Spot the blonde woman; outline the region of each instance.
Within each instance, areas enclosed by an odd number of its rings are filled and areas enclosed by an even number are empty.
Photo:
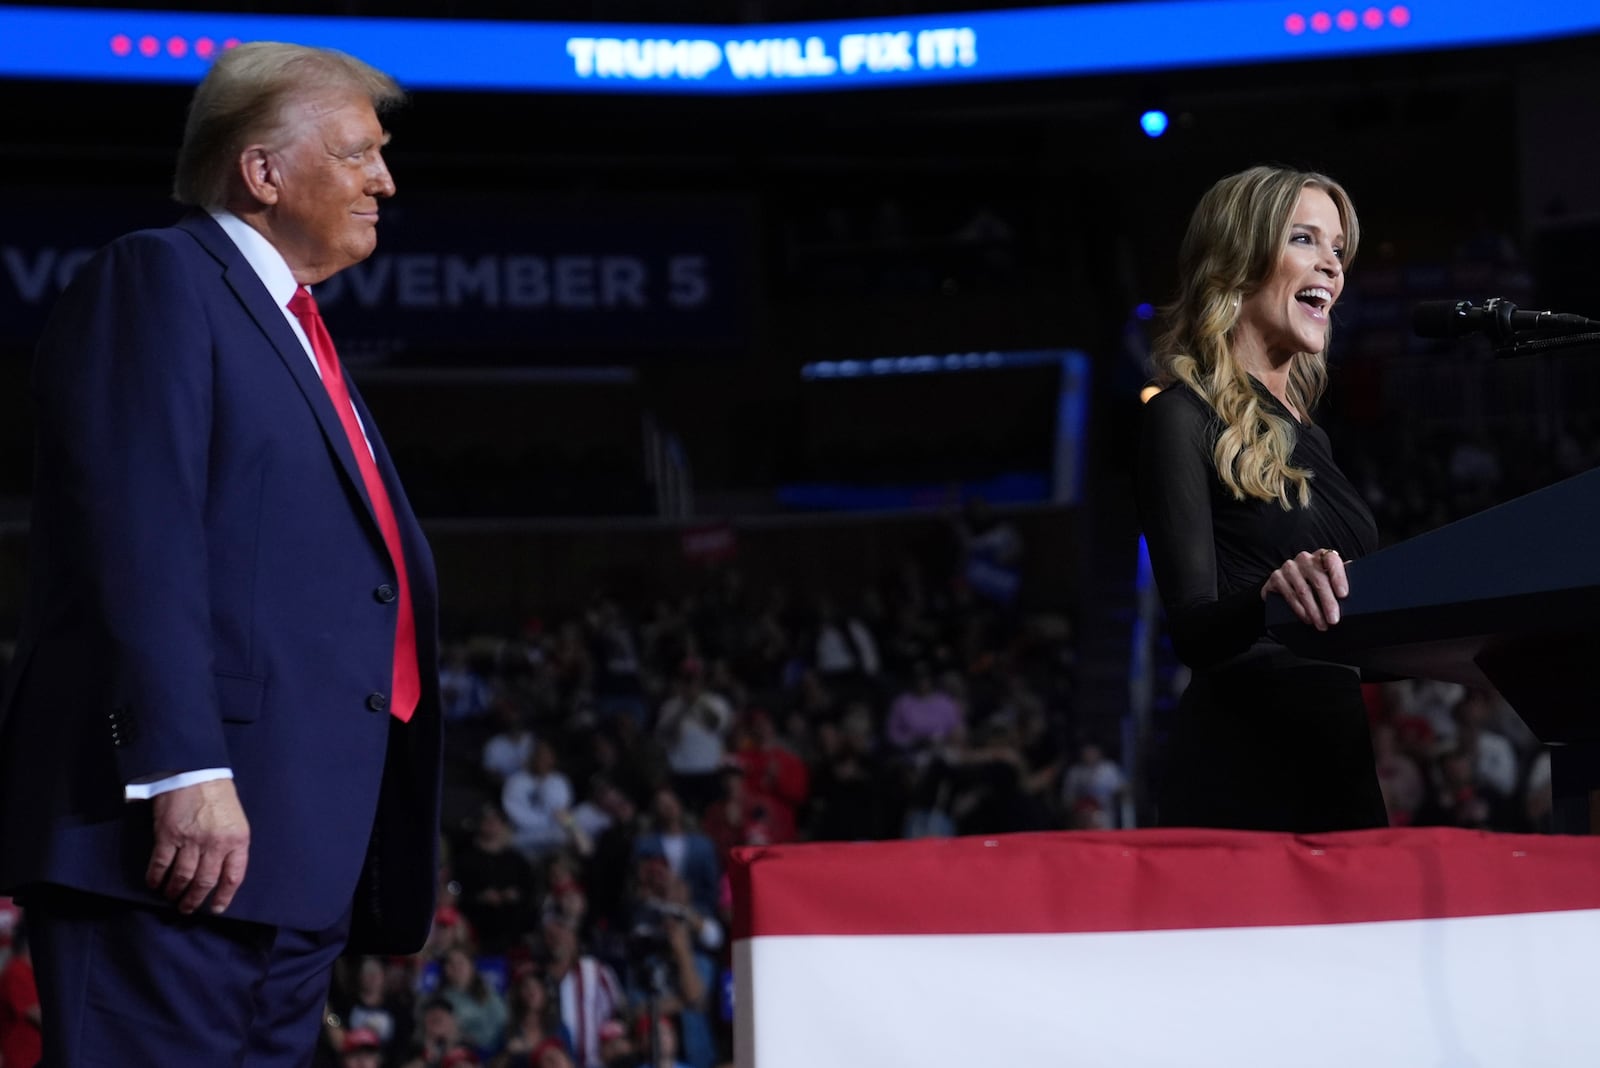
[[[1345,563],[1376,548],[1378,532],[1360,495],[1335,464],[1325,432],[1310,417],[1327,381],[1325,359],[1334,307],[1357,246],[1358,220],[1346,191],[1325,175],[1260,166],[1220,180],[1200,200],[1181,247],[1179,293],[1168,309],[1155,357],[1160,392],[1146,407],[1139,459],[1139,510],[1176,653],[1194,672],[1179,708],[1158,793],[1159,820],[1166,825],[1311,832],[1385,825],[1386,820],[1356,671],[1298,657],[1266,636],[1263,610],[1268,597],[1283,596],[1300,619],[1322,630],[1339,623],[1339,600],[1350,591]]]

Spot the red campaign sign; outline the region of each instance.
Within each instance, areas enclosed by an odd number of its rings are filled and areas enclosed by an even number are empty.
[[[690,528],[683,531],[681,537],[682,552],[686,560],[699,563],[714,563],[733,559],[737,554],[737,535],[732,526],[725,522],[713,525]]]

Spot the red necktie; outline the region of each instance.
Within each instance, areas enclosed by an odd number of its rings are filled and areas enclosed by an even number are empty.
[[[300,286],[286,306],[299,320],[310,342],[323,382],[348,439],[398,579],[398,610],[389,711],[404,723],[410,719],[419,700],[420,685],[414,617],[407,570],[400,535],[392,504],[351,402],[333,342],[309,289]]]

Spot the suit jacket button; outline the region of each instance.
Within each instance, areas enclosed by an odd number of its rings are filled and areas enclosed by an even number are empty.
[[[397,595],[394,587],[388,584],[381,584],[374,591],[374,597],[379,603],[388,604],[395,600]]]
[[[388,699],[385,694],[378,692],[374,692],[367,697],[366,704],[369,710],[376,712],[384,711],[387,707]]]

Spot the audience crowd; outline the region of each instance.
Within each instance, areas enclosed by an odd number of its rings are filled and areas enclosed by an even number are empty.
[[[975,529],[958,526],[964,561],[948,581],[909,561],[878,588],[822,592],[748,588],[735,570],[713,575],[698,594],[640,605],[600,592],[574,614],[528,621],[517,635],[459,636],[450,644],[443,674],[447,772],[440,902],[428,945],[414,957],[343,959],[336,970],[317,1064],[326,1068],[438,1068],[467,1065],[551,1068],[710,1068],[732,1062],[731,851],[740,846],[1132,825],[1131,784],[1101,738],[1074,716],[1075,638],[1066,613],[1020,610],[1015,580],[1015,532],[988,516]],[[1493,696],[1435,682],[1407,681],[1367,687],[1379,773],[1392,823],[1546,832],[1550,819],[1549,759],[1511,710]],[[28,1063],[38,1010],[18,911],[0,910],[0,1064]],[[1455,489],[1418,491],[1428,500],[1476,502],[1463,479],[1492,467],[1463,452],[1436,473]]]
[[[444,674],[447,762],[441,901],[429,945],[414,958],[347,958],[338,968],[327,1014],[322,1064],[372,1068],[431,1068],[448,1065],[560,1068],[710,1067],[732,1061],[732,1008],[730,852],[740,846],[1119,825],[1128,793],[1124,774],[1073,717],[1074,633],[1065,614],[1020,611],[1014,582],[977,581],[1014,562],[1015,536],[1001,521],[979,514],[977,529],[958,522],[963,564],[951,582],[909,562],[879,589],[798,593],[749,587],[732,570],[713,576],[696,595],[641,606],[601,593],[571,616],[530,620],[518,634],[464,637],[451,643]]]

